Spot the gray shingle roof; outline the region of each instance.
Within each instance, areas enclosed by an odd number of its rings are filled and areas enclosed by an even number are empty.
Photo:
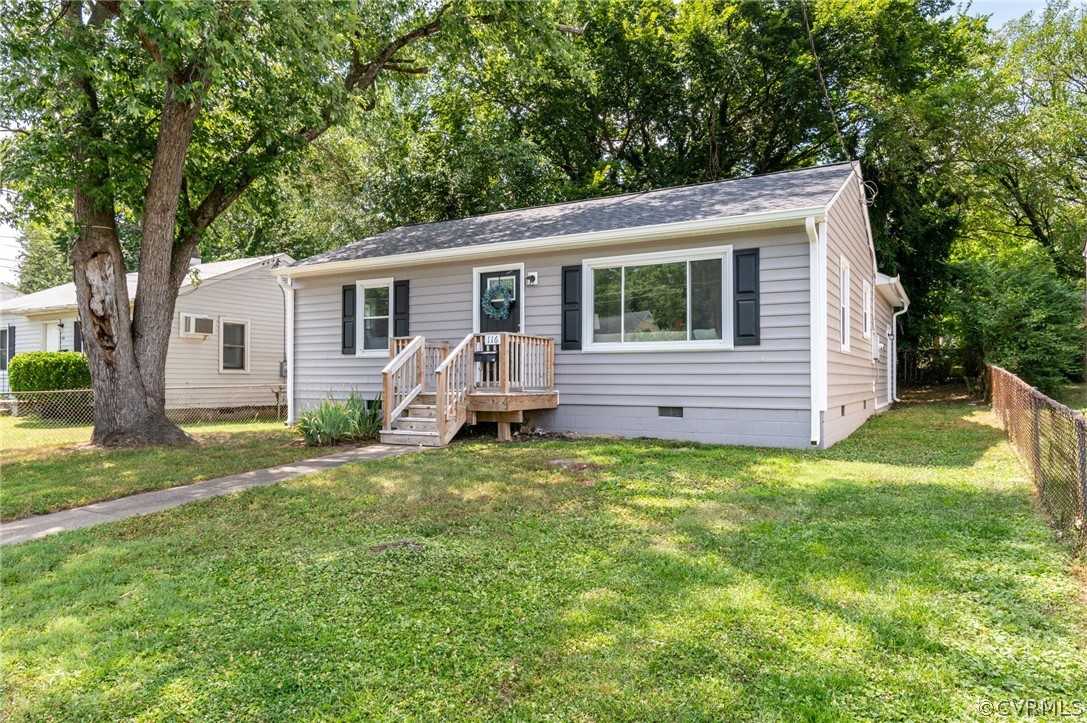
[[[853,167],[848,162],[777,173],[501,212],[453,220],[399,227],[295,263],[300,266],[474,246],[653,225],[734,217],[744,215],[825,206],[850,176]]]

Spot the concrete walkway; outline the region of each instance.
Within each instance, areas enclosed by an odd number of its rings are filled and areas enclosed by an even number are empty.
[[[171,488],[142,493],[76,508],[0,524],[0,546],[39,538],[60,532],[151,513],[179,506],[191,502],[233,493],[254,487],[270,485],[304,475],[332,469],[348,463],[390,457],[423,449],[415,447],[376,444],[370,446],[330,455]]]

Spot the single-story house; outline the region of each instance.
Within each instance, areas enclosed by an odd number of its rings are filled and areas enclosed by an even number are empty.
[[[895,320],[910,303],[898,278],[878,272],[860,164],[838,164],[396,228],[273,271],[288,288],[288,390],[290,419],[329,396],[384,396],[386,442],[443,445],[465,423],[498,421],[501,436],[529,413],[533,425],[553,431],[801,448],[827,448],[895,401]]]
[[[285,373],[285,293],[268,271],[294,261],[286,254],[205,263],[195,260],[179,291],[166,363],[167,408],[206,407],[274,406],[278,400],[269,388],[283,385]],[[5,303],[0,322],[9,356],[31,351],[81,351],[83,343],[73,282],[17,297]],[[130,298],[136,293],[137,273],[126,275]],[[6,391],[8,361],[5,357],[0,377]]]

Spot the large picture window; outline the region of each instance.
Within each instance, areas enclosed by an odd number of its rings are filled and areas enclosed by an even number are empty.
[[[590,348],[636,350],[690,348],[727,348],[732,345],[727,301],[730,297],[729,278],[731,247],[716,248],[591,260],[585,262],[588,297],[586,327],[590,333]]]
[[[389,348],[392,308],[392,279],[380,279],[357,282],[360,324],[358,354],[386,354]]]

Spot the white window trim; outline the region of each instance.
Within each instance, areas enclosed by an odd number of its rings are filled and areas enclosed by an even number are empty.
[[[480,319],[482,290],[480,286],[480,274],[487,273],[509,271],[519,271],[518,297],[516,302],[519,314],[519,325],[520,333],[527,333],[525,327],[525,266],[522,262],[518,263],[477,267],[473,267],[472,297],[473,333],[480,333]]]
[[[582,352],[618,352],[627,353],[673,351],[720,351],[733,349],[733,308],[734,304],[733,281],[733,245],[720,246],[626,255],[582,260],[582,326],[584,338]],[[593,269],[625,265],[641,265],[661,263],[688,262],[721,258],[722,262],[722,340],[624,343],[620,342],[595,342],[593,332],[594,299],[593,294]],[[690,315],[690,299],[688,294],[688,320]]]
[[[841,352],[849,353],[851,349],[851,270],[849,262],[844,256],[840,256],[839,261],[840,280],[839,285],[839,314],[840,332]]]
[[[389,277],[374,279],[356,280],[356,357],[376,357],[387,358],[389,354],[388,344],[384,349],[364,349],[364,343],[365,338],[364,295],[365,290],[371,288],[388,288],[389,295],[388,326],[390,345],[394,330],[394,278]]]
[[[218,346],[219,358],[219,373],[224,374],[249,374],[251,369],[251,364],[250,366],[252,341],[250,320],[224,317],[219,317],[219,322],[218,326],[219,334]],[[245,328],[245,352],[244,369],[224,369],[224,356],[223,349],[225,341],[225,329],[224,325],[228,323],[238,325],[243,325]]]
[[[872,285],[868,280],[864,280],[862,284],[862,301],[863,305],[862,312],[862,336],[866,339],[871,339],[872,335],[873,319],[873,303]]]

